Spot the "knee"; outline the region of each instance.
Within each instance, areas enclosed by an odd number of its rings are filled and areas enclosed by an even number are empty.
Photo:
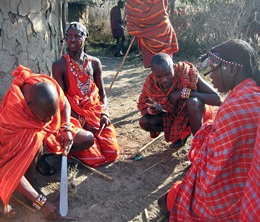
[[[91,147],[94,143],[94,137],[93,133],[89,131],[85,131],[83,137],[81,137],[82,139],[78,142],[80,143],[79,147]]]
[[[202,114],[204,108],[204,104],[196,97],[192,97],[194,98],[189,98],[187,101],[187,107],[189,115],[196,114],[194,115],[198,114]]]
[[[139,124],[142,129],[147,130],[148,128],[148,126],[149,122],[147,117],[145,116],[143,116],[143,117],[139,119]]]
[[[161,212],[166,215],[170,214],[169,213],[169,210],[167,208],[167,196],[168,192],[166,193],[165,193],[162,195],[160,197],[157,201],[158,207]]]

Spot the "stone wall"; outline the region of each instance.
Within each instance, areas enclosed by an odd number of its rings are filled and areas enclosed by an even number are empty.
[[[60,45],[59,26],[59,1],[45,0],[38,1],[32,0],[0,0],[0,81],[0,101],[10,86],[12,79],[12,72],[18,65],[22,65],[28,67],[35,73],[42,73],[50,75],[52,63],[57,59]]]

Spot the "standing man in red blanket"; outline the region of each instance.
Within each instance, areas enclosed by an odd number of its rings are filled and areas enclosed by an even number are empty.
[[[116,131],[109,118],[106,92],[105,91],[102,74],[102,66],[100,60],[96,57],[91,56],[84,52],[85,41],[88,36],[88,32],[85,26],[77,22],[72,22],[66,27],[65,38],[69,49],[68,53],[63,56],[53,63],[52,72],[53,76],[63,89],[72,109],[71,111],[71,115],[79,120],[83,129],[90,131],[94,134],[94,145],[89,149],[85,151],[74,153],[73,157],[78,159],[83,164],[89,165],[93,167],[97,167],[104,164],[115,161],[119,155],[119,148],[116,137]]]
[[[115,48],[116,48],[115,54],[116,58],[118,56],[123,56],[123,52],[122,52],[125,40],[124,25],[124,21],[122,17],[122,12],[121,12],[124,6],[124,2],[120,0],[119,0],[116,7],[115,5],[110,12],[110,21],[112,34],[113,36],[116,40]]]
[[[194,65],[188,62],[179,62],[174,64],[172,59],[167,53],[158,53],[153,57],[151,67],[152,73],[148,75],[145,82],[138,101],[138,108],[141,112],[142,117],[139,122],[141,127],[145,130],[150,132],[151,138],[158,136],[160,132],[164,132],[166,141],[172,143],[171,147],[178,148],[184,145],[188,137],[192,132],[193,136],[201,126],[202,120],[212,119],[214,114],[213,107],[211,106],[218,106],[222,103],[220,97],[206,81],[199,75],[198,71]],[[208,106],[204,104],[212,105]]]
[[[211,70],[211,77],[213,86],[221,93],[229,93],[218,110],[214,121],[207,121],[198,131],[192,141],[189,157],[191,162],[191,166],[182,181],[178,181],[174,183],[170,191],[160,197],[158,203],[161,210],[165,213],[170,213],[170,221],[239,221],[241,207],[245,207],[242,201],[245,192],[246,182],[250,175],[255,175],[256,171],[250,172],[256,141],[257,131],[259,122],[260,104],[260,72],[256,52],[247,42],[235,39],[227,41],[211,49],[207,55]],[[256,195],[246,191],[252,201]],[[259,177],[252,178],[257,184],[259,181]]]

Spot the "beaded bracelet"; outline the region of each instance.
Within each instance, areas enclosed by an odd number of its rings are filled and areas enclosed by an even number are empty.
[[[186,99],[188,99],[190,96],[191,89],[190,89],[186,87],[184,87],[181,91],[181,98]]]
[[[72,131],[72,124],[67,122],[64,122],[60,127],[59,131],[61,132],[66,131]]]
[[[39,196],[32,205],[32,206],[38,210],[40,210],[43,206],[47,200],[47,198],[41,194]]]

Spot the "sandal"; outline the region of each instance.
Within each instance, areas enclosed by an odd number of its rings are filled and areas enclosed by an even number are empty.
[[[170,145],[170,148],[180,148],[185,145],[188,138],[189,138],[190,134],[188,136],[183,139],[184,140],[179,139]]]
[[[55,174],[56,172],[56,168],[50,165],[45,159],[50,156],[54,154],[48,153],[42,155],[37,163],[36,169],[40,175],[45,176],[51,176]]]

